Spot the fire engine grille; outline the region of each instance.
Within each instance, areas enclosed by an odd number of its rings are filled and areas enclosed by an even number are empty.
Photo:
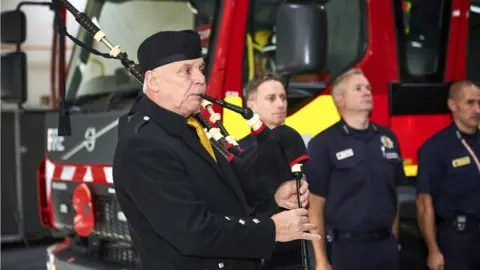
[[[121,240],[129,242],[131,241],[128,224],[121,210],[118,202],[114,196],[103,196],[99,195],[101,196],[96,196],[94,201],[96,216],[96,220],[93,235],[105,240]]]
[[[117,263],[128,265],[132,265],[136,264],[137,257],[136,253],[132,247],[132,246],[126,243],[115,243],[113,244],[107,244],[103,246],[101,253],[101,259],[108,262]]]

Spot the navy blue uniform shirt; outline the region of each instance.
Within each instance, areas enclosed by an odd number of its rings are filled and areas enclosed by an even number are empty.
[[[393,132],[387,128],[371,123],[366,130],[356,130],[348,126],[342,119],[335,124],[314,137],[309,143],[308,150],[311,160],[304,166],[311,193],[326,198],[325,210],[326,226],[340,231],[365,232],[386,229],[391,229],[397,212],[397,203],[396,186],[404,184],[406,178],[403,167],[401,155],[397,139]]]
[[[427,140],[420,148],[418,154],[417,192],[431,194],[436,216],[446,219],[453,218],[459,214],[465,214],[475,216],[480,218],[480,173],[474,158],[460,140],[464,139],[476,156],[480,159],[480,130],[473,135],[464,134],[457,129],[456,125],[452,121],[452,124],[448,126]]]

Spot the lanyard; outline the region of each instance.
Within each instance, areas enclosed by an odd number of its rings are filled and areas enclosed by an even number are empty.
[[[457,137],[459,138],[466,149],[467,150],[474,160],[480,173],[480,163],[479,159],[475,153],[469,145],[461,135],[459,131],[457,129]]]

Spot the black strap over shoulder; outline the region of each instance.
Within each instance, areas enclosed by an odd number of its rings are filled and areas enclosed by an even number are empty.
[[[136,109],[142,96],[143,95],[139,95],[134,102],[129,112],[120,116],[118,121],[117,136],[119,137],[120,135],[125,129],[128,123],[131,119],[135,113],[137,113]]]
[[[128,114],[123,114],[123,115],[119,117],[118,124],[118,129],[117,127],[118,133],[117,131],[117,136],[120,137],[120,134],[124,131],[127,124],[130,119],[130,113],[126,113]]]

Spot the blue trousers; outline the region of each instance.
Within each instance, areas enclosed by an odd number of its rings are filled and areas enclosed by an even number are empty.
[[[445,270],[480,270],[480,229],[473,229],[463,232],[459,232],[447,223],[445,226],[439,226],[437,232],[437,241],[440,249],[444,257],[445,266]]]
[[[341,239],[332,243],[332,250],[331,259],[333,270],[399,270],[398,247],[397,240],[392,236],[386,238],[377,240],[359,240]]]

